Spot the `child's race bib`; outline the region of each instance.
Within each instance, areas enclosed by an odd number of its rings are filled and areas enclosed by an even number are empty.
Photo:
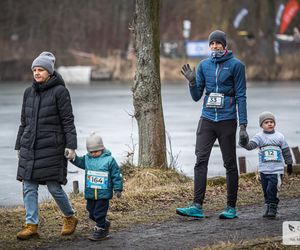
[[[224,104],[224,94],[218,93],[210,93],[207,100],[206,107],[209,108],[223,108]]]
[[[87,186],[88,188],[103,189],[108,189],[108,172],[105,172],[88,170],[87,173]]]
[[[282,160],[281,155],[281,151],[280,147],[276,146],[266,146],[261,148],[261,156],[262,162],[281,162]]]

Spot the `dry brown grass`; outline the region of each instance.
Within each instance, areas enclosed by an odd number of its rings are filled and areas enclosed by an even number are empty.
[[[112,231],[123,229],[141,223],[150,223],[168,219],[174,216],[176,207],[184,205],[192,201],[193,191],[193,180],[173,170],[166,170],[125,167],[123,168],[124,184],[124,191],[121,199],[113,198],[110,203],[109,218],[112,223]],[[76,231],[74,235],[62,238],[60,234],[62,223],[62,216],[56,205],[53,201],[47,202],[40,204],[40,222],[39,227],[40,239],[26,241],[25,242],[16,240],[16,234],[23,225],[25,212],[22,207],[14,208],[0,209],[0,223],[2,226],[2,231],[0,235],[0,249],[26,249],[64,240],[73,240],[79,237],[87,235],[93,226],[93,223],[89,220],[85,207],[85,201],[82,194],[76,195],[70,194],[71,200],[74,207],[80,220]],[[262,194],[259,182],[255,174],[248,174],[240,177],[239,206],[247,204],[257,203],[262,201]],[[205,207],[205,211],[215,211],[221,209],[226,203],[226,187],[224,184],[224,178],[220,178],[218,182],[216,178],[212,181],[209,181],[207,191]],[[300,177],[296,176],[285,180],[281,193],[281,197],[291,197],[299,195]]]
[[[245,241],[241,241],[237,243],[227,242],[221,242],[212,246],[208,246],[204,247],[196,248],[193,250],[220,250],[218,249],[227,250],[244,250],[248,249],[255,250],[282,250],[291,249],[291,246],[286,245],[282,245],[282,237],[280,236],[276,236],[278,237],[262,238]],[[296,248],[292,248],[294,249],[298,249],[297,246]]]

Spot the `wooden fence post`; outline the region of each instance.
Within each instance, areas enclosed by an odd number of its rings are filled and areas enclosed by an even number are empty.
[[[242,156],[244,157],[240,157],[238,158],[239,166],[239,170],[240,174],[248,172],[246,170],[246,157]]]
[[[79,192],[79,182],[77,181],[73,181],[73,192],[74,194],[78,194]]]
[[[292,147],[292,151],[296,162],[296,164],[300,164],[300,154],[298,146],[296,147]]]

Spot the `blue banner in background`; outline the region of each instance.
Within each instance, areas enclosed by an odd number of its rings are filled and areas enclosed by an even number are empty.
[[[186,55],[189,57],[205,57],[205,58],[209,56],[210,55],[210,51],[209,47],[208,40],[198,40],[196,41],[186,41]]]

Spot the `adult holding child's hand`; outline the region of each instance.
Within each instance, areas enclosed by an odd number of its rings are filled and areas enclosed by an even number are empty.
[[[76,155],[75,150],[67,148],[65,150],[65,157],[69,160],[74,160]]]
[[[247,132],[246,129],[246,125],[242,124],[241,126],[240,124],[239,140],[239,145],[243,147],[247,145],[249,141],[249,137]]]
[[[239,140],[240,144],[247,144],[248,140],[248,135],[246,131],[247,119],[246,90],[246,85],[245,66],[237,59],[236,59],[231,51],[227,49],[227,44],[226,35],[223,31],[215,30],[208,37],[208,44],[211,51],[210,56],[199,63],[196,71],[187,64],[183,65],[181,69],[181,73],[189,82],[189,89],[192,99],[197,102],[202,98],[202,113],[200,117],[196,134],[196,145],[195,149],[196,159],[196,163],[194,169],[194,199],[192,204],[185,207],[177,208],[175,213],[185,216],[201,218],[205,218],[203,207],[206,189],[208,165],[210,154],[215,141],[218,140],[220,147],[226,171],[227,195],[227,203],[225,209],[219,215],[219,219],[232,219],[237,217],[236,208],[238,185],[238,174],[236,158],[236,135],[237,127],[240,126]]]
[[[26,214],[26,225],[17,235],[17,239],[26,240],[38,235],[38,227],[39,221],[38,210],[38,189],[39,185],[47,185],[48,189],[64,216],[64,220],[61,235],[68,235],[74,233],[78,220],[74,215],[74,211],[70,203],[66,194],[61,186],[67,184],[67,166],[68,162],[64,155],[66,150],[70,159],[75,157],[74,149],[77,149],[77,141],[70,95],[68,90],[61,75],[54,70],[55,56],[50,52],[44,51],[34,60],[31,66],[33,77],[33,83],[24,92],[21,116],[21,123],[19,127],[15,148],[18,153],[19,162],[18,163],[17,180],[22,181],[23,187],[23,195]]]

